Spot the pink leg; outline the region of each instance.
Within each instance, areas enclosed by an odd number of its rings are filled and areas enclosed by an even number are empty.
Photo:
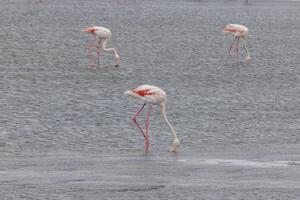
[[[101,38],[99,38],[97,49],[97,67],[99,67],[100,53],[101,42]]]
[[[93,60],[92,51],[92,47],[95,47],[94,43],[95,43],[97,39],[95,35],[94,37],[94,40],[90,41],[87,46],[88,51],[89,63],[90,65],[95,66],[96,64],[94,58]]]
[[[149,124],[150,114],[152,109],[152,105],[150,103],[149,108],[149,110],[146,117],[146,132],[145,147],[145,152],[147,152],[149,147],[149,133],[148,135],[149,128]]]
[[[136,118],[142,111],[146,104],[145,102],[142,107],[138,110],[134,116],[133,115],[132,121],[138,128],[141,132],[143,136],[145,139],[146,142],[147,138],[147,137],[144,132],[140,126],[137,122]]]
[[[236,50],[237,60],[237,64],[239,61],[239,38],[240,40],[239,36],[237,39],[236,46]]]
[[[227,63],[229,57],[232,49],[236,41],[237,37],[235,37],[231,45],[226,59],[225,63]]]
[[[87,46],[88,54],[89,61],[89,65],[95,65],[92,55],[91,48],[92,48],[92,44],[90,42]]]

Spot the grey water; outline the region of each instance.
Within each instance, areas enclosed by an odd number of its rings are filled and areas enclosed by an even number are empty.
[[[249,0],[246,6],[244,1],[230,0],[212,1],[200,0],[71,0],[67,1],[51,0],[1,0],[0,5],[0,157],[0,199],[172,199],[300,199],[300,50],[300,2],[294,1]],[[150,152],[145,156],[143,152],[143,138],[130,119],[143,102],[123,96],[124,91],[142,84],[152,84],[160,87],[168,93],[167,114],[181,141],[179,152],[174,154],[167,151],[172,143],[172,135],[159,116],[159,108],[154,108],[150,120]],[[101,51],[100,67],[96,69],[89,66],[86,46],[91,36],[80,31],[94,25],[107,27],[113,32],[109,45],[120,50],[121,62],[119,69],[113,66],[113,55]],[[237,23],[245,25],[250,29],[247,43],[252,59],[250,64],[244,64],[245,52],[241,51],[239,64],[232,56],[226,65],[224,61],[233,37],[220,31],[228,23]],[[137,119],[142,125],[145,120],[145,112]]]

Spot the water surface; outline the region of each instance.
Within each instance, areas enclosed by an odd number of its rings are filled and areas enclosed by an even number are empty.
[[[168,0],[164,1],[130,0],[99,1],[91,0],[54,1],[41,0],[0,1],[0,92],[0,153],[0,193],[2,199],[139,199],[160,199],[165,197],[183,199],[299,199],[300,173],[299,167],[300,155],[300,92],[299,50],[300,42],[300,3],[288,1],[253,1],[247,6],[241,1],[218,1]],[[171,133],[159,116],[159,109],[155,108],[150,119],[150,155],[143,156],[143,138],[131,122],[131,118],[142,102],[125,97],[124,91],[146,83],[162,87],[168,94],[167,114],[181,141],[180,153],[174,155],[167,152],[172,143]],[[86,44],[90,37],[80,31],[93,24],[110,28],[112,32],[111,46],[119,49],[122,61],[120,69],[113,67],[113,55],[103,52],[99,70],[88,67]],[[251,64],[235,63],[233,57],[227,65],[223,62],[233,37],[220,32],[226,23],[240,23],[250,28],[248,43],[252,59]],[[144,112],[138,120],[142,124],[146,118]]]

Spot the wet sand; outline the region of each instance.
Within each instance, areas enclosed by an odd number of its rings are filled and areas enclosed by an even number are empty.
[[[0,2],[0,107],[0,199],[172,199],[296,199],[300,199],[300,92],[300,59],[299,55],[300,37],[300,3],[295,1],[250,1],[247,7],[242,1],[174,0],[158,1],[124,0],[82,1],[78,0],[64,1],[7,0]],[[142,103],[123,96],[124,91],[145,83],[159,86],[168,92],[167,114],[182,142],[178,155],[167,152],[172,142],[171,134],[159,116],[159,110],[155,107],[150,120],[150,155],[143,155],[143,139],[131,122],[131,117]],[[107,26],[113,31],[110,46],[118,48],[121,56],[121,68],[113,68],[113,55],[102,52],[99,69],[89,68],[86,48],[86,44],[90,37],[80,31],[91,25]],[[249,29],[248,45],[252,59],[251,64],[235,63],[232,57],[227,64],[223,62],[233,36],[223,34],[220,30],[228,23],[238,23],[246,25]],[[143,124],[144,113],[138,120]],[[242,51],[241,62],[246,55]]]
[[[300,175],[299,170],[300,166],[299,155],[293,157],[286,160],[273,160],[265,156],[247,161],[247,155],[240,159],[235,155],[235,159],[230,159],[218,154],[207,156],[200,156],[181,154],[170,154],[162,151],[156,154],[144,155],[112,155],[102,156],[96,155],[80,156],[76,155],[50,156],[6,157],[2,157],[2,162],[0,174],[1,178],[1,196],[10,199],[139,199],[143,198],[152,199],[167,199],[171,198],[188,199],[298,199],[300,194],[299,189]]]

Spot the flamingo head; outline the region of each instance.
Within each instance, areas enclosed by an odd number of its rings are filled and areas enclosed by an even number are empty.
[[[173,152],[177,152],[177,148],[179,147],[180,143],[179,139],[177,138],[175,138],[172,145],[171,149],[168,151]]]
[[[116,65],[114,66],[118,67],[120,63],[120,57],[117,53],[115,56],[115,61]]]
[[[93,27],[89,27],[85,29],[84,28],[83,32],[90,33],[94,34],[97,30],[97,29]]]
[[[231,32],[233,29],[234,28],[231,24],[227,24],[223,30],[221,30],[225,33]]]
[[[246,58],[246,63],[249,64],[251,59],[249,54]]]

